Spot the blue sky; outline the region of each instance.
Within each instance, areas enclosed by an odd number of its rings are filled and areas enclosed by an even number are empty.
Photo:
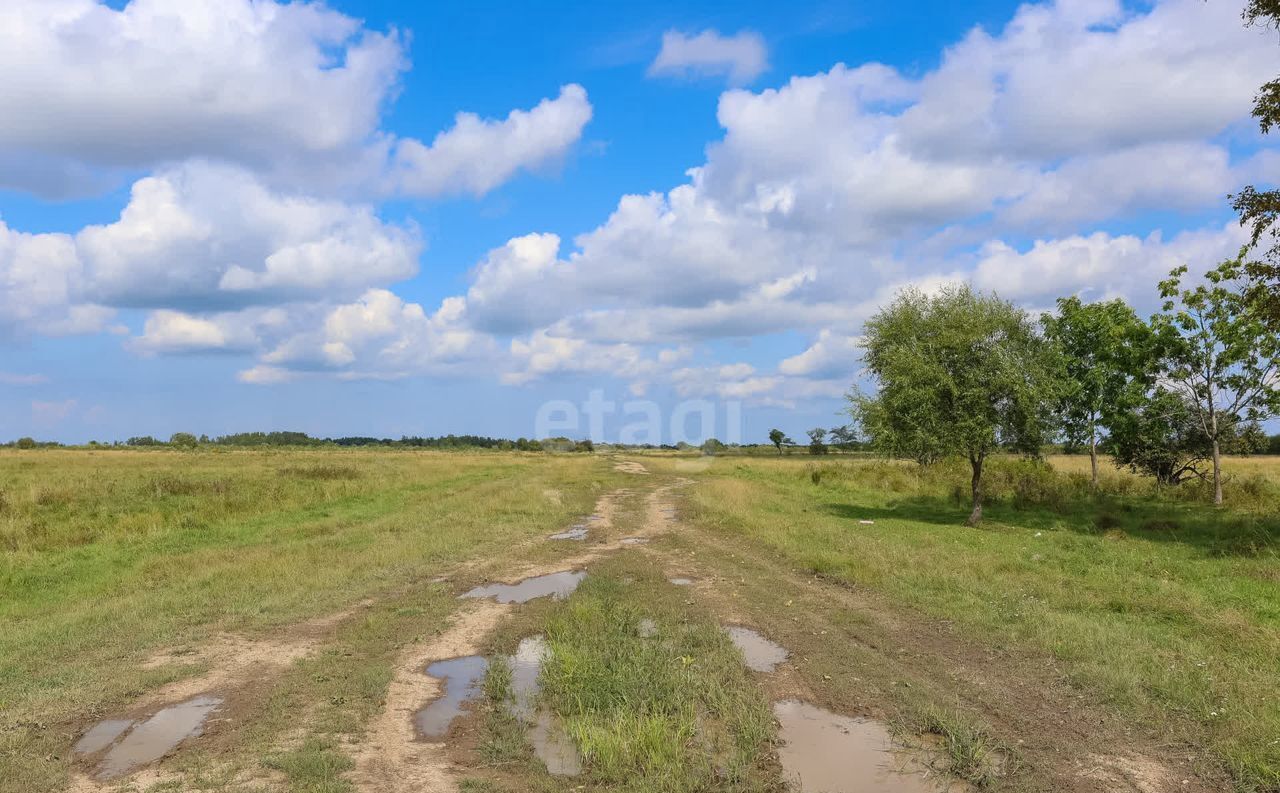
[[[27,434],[66,441],[286,428],[324,435],[535,434],[538,409],[553,400],[651,401],[661,413],[665,442],[679,405],[706,401],[724,438],[730,402],[741,407],[743,441],[840,423],[841,396],[857,379],[860,323],[900,287],[965,279],[1040,311],[1064,294],[1131,299],[1143,312],[1154,308],[1154,282],[1178,263],[1203,271],[1242,244],[1224,196],[1246,183],[1273,184],[1279,163],[1249,117],[1252,93],[1280,67],[1274,37],[1241,28],[1237,5],[1184,0],[1126,5],[1102,0],[1043,3],[512,3],[418,4],[342,1],[327,3],[16,0],[0,12],[0,439]],[[603,440],[616,439],[625,421],[622,405],[603,425]]]

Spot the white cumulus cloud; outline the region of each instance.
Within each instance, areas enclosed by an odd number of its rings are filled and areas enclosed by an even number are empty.
[[[441,133],[428,145],[412,139],[402,139],[396,144],[392,178],[397,189],[405,194],[436,195],[453,192],[485,193],[511,178],[517,171],[538,168],[561,158],[579,138],[593,111],[584,89],[575,83],[563,87],[556,99],[545,99],[530,110],[514,110],[503,120],[487,120],[470,113],[459,113],[452,128]]]
[[[731,84],[740,85],[751,82],[768,68],[768,51],[762,35],[752,31],[743,31],[727,37],[712,28],[695,34],[688,34],[674,29],[663,34],[660,51],[648,69],[649,76],[725,76]]]

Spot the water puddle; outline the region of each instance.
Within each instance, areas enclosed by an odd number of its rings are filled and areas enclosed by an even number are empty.
[[[559,721],[546,711],[540,711],[535,722],[529,729],[528,738],[533,746],[536,754],[542,761],[550,774],[557,776],[576,776],[582,772],[581,761],[572,740]]]
[[[420,735],[428,739],[439,739],[445,736],[454,719],[463,714],[463,705],[479,695],[482,681],[488,666],[487,660],[480,656],[468,656],[435,662],[427,667],[426,674],[443,682],[444,693],[418,712],[415,716],[415,724]]]
[[[671,584],[678,586],[689,586],[694,583],[693,579],[685,577],[673,577],[668,579]]]
[[[539,690],[538,679],[547,650],[545,639],[540,635],[525,638],[521,641],[515,654],[508,659],[512,673],[512,687],[513,699],[512,714],[526,723],[534,721],[535,711],[535,701]]]
[[[648,538],[638,537],[630,537],[620,540],[621,544],[626,545],[637,545],[646,544],[650,541]]]
[[[544,638],[540,635],[522,639],[515,654],[508,659],[512,673],[512,714],[528,725],[527,736],[537,756],[544,764],[550,774],[560,776],[574,776],[582,772],[581,762],[575,746],[560,722],[547,711],[536,709],[536,700],[539,689],[538,679],[548,648]]]
[[[110,745],[135,723],[131,720],[104,720],[96,724],[83,735],[73,747],[73,753],[80,756],[93,754],[104,749]]]
[[[788,651],[752,629],[739,626],[729,626],[725,629],[733,643],[743,655],[745,663],[751,670],[759,672],[773,672],[777,665],[788,658]]]
[[[577,525],[565,531],[550,535],[548,539],[555,540],[585,540],[587,536],[588,530],[585,525]]]
[[[587,575],[585,571],[562,571],[554,573],[528,578],[514,584],[498,583],[477,587],[461,595],[462,598],[493,598],[501,604],[524,603],[540,597],[551,596],[555,599],[561,599],[572,593]]]
[[[938,793],[942,791],[967,789],[954,786],[946,787],[942,780],[933,778],[930,769],[895,742],[884,725],[876,721],[842,716],[798,700],[784,700],[774,703],[773,712],[781,726],[779,755],[785,776],[796,793]]]
[[[97,769],[97,777],[104,779],[114,778],[162,758],[186,739],[199,736],[209,715],[224,702],[220,697],[198,696],[187,701],[163,708],[142,722],[127,720],[105,720],[95,725],[82,736],[72,750],[79,756],[91,755],[110,747]]]

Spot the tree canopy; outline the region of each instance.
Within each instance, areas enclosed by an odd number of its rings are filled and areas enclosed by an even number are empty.
[[[982,470],[987,456],[1000,447],[1035,454],[1051,432],[1051,409],[1059,390],[1054,353],[1025,312],[997,296],[976,292],[968,286],[948,286],[932,296],[916,289],[902,291],[890,306],[880,311],[865,326],[864,361],[880,387],[876,395],[852,394],[852,411],[876,449],[909,456],[925,464],[945,455],[962,455],[969,459],[973,471],[971,525],[982,519]]]
[[[1250,289],[1260,309],[1273,330],[1280,329],[1280,229],[1276,226],[1280,217],[1280,190],[1259,190],[1252,186],[1247,186],[1232,197],[1234,209],[1239,213],[1241,225],[1250,229],[1251,246],[1256,248],[1266,236],[1270,238],[1269,246],[1263,253],[1263,260],[1248,263],[1245,268],[1251,279]],[[1253,113],[1263,133],[1267,134],[1280,124],[1280,77],[1264,83],[1256,94]],[[1280,29],[1280,0],[1248,0],[1242,14],[1246,25]]]
[[[1243,423],[1263,421],[1280,413],[1280,337],[1267,327],[1265,307],[1254,291],[1244,288],[1245,266],[1243,257],[1225,262],[1205,275],[1205,282],[1189,288],[1182,286],[1187,267],[1178,267],[1159,287],[1164,309],[1152,318],[1153,331],[1160,337],[1163,354],[1160,383],[1180,397],[1209,444],[1212,456],[1215,503],[1222,503],[1221,448],[1226,440],[1239,434]]]
[[[1063,370],[1063,386],[1056,409],[1063,437],[1070,446],[1086,446],[1090,451],[1092,485],[1098,486],[1098,446],[1113,425],[1140,403],[1154,376],[1155,336],[1129,305],[1120,300],[1086,303],[1073,296],[1057,300],[1058,313],[1043,315],[1042,322],[1047,338],[1057,346]]]

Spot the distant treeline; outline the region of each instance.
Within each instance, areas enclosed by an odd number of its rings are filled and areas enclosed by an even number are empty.
[[[124,441],[103,442],[93,441],[82,445],[94,448],[137,448],[156,447],[179,448],[214,447],[377,447],[443,449],[493,449],[523,451],[594,451],[594,444],[589,440],[574,440],[563,437],[533,440],[522,437],[514,440],[475,435],[450,435],[435,437],[403,436],[398,439],[367,436],[348,436],[332,438],[317,438],[302,432],[275,431],[237,433],[213,437],[181,432],[172,434],[167,441],[147,435],[131,437]],[[24,437],[2,445],[7,447],[23,449],[64,447],[59,443]]]

